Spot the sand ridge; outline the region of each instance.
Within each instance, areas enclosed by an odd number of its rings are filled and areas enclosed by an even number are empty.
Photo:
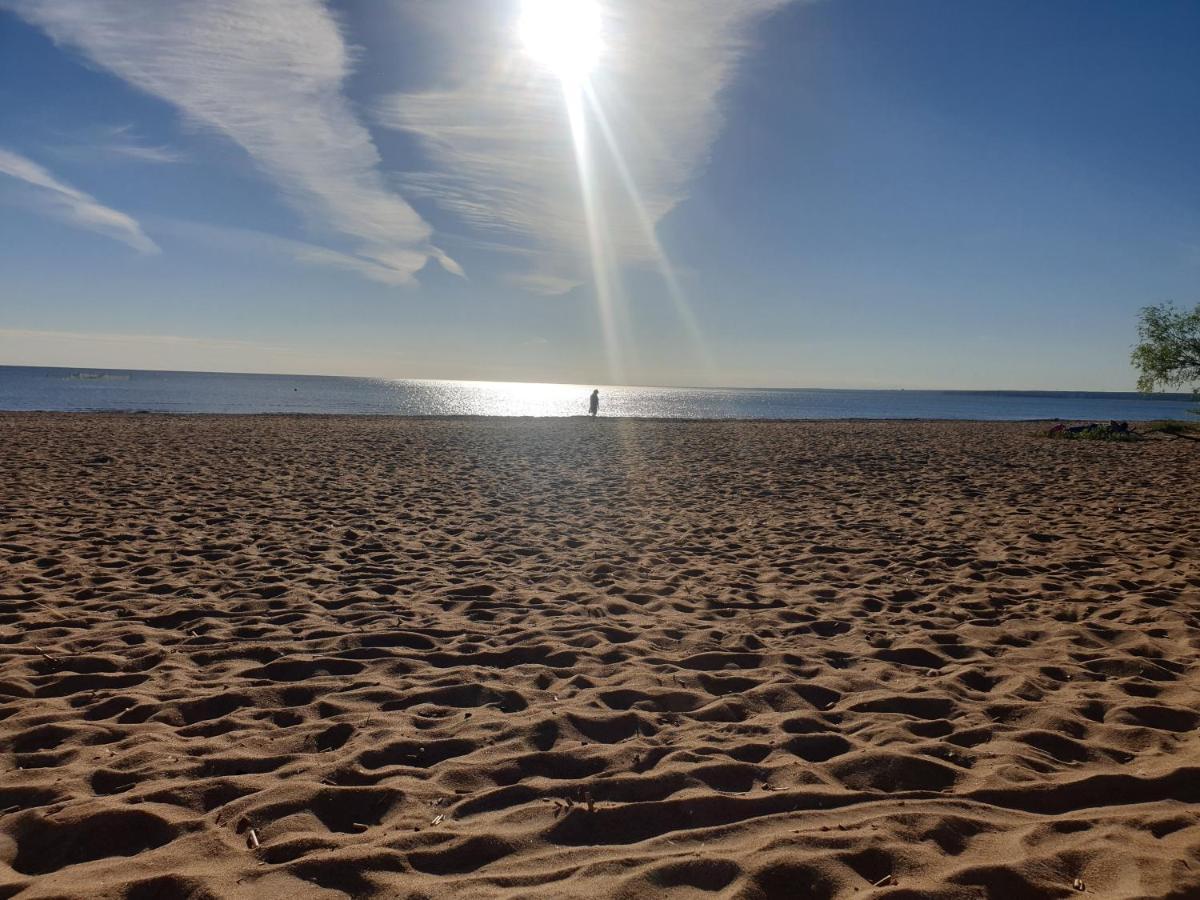
[[[1193,443],[1163,439],[1129,445],[1042,440],[1031,425],[955,423],[777,423],[5,414],[0,431],[0,897],[734,897],[738,898],[1200,897],[1200,521],[1195,517],[1200,458]]]

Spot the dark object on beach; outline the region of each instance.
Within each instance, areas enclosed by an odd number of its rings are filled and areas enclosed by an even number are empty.
[[[1074,439],[1126,441],[1138,440],[1141,436],[1130,427],[1127,421],[1111,421],[1107,423],[1089,423],[1071,426],[1060,424],[1055,425],[1045,433],[1050,437]]]
[[[1140,433],[1148,435],[1155,434],[1173,438],[1179,438],[1194,441],[1200,441],[1200,421],[1160,420],[1142,424]]]
[[[589,400],[589,415],[594,417],[597,415],[599,406],[599,393],[598,389],[594,389]]]
[[[1080,434],[1086,432],[1100,431],[1109,434],[1127,434],[1131,432],[1127,422],[1122,422],[1110,421],[1107,425],[1096,423],[1067,427],[1067,432],[1073,434]]]
[[[85,464],[90,466],[107,464],[113,462],[113,458],[107,455],[100,454],[92,457],[85,462]]]

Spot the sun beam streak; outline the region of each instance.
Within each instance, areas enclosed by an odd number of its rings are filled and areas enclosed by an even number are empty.
[[[716,372],[715,365],[697,320],[684,295],[669,259],[657,237],[656,231],[601,104],[590,84],[584,83],[583,92],[643,231],[654,255],[656,264],[662,277],[681,323],[708,377],[712,380]]]
[[[643,233],[687,341],[709,380],[714,378],[715,367],[699,324],[657,235],[652,220],[613,129],[592,85],[592,70],[604,52],[602,20],[597,0],[523,0],[517,33],[529,56],[556,76],[560,84],[572,142],[596,300],[610,378],[621,382],[629,335],[628,310],[622,299],[620,275],[614,253],[621,241],[609,230],[604,202],[607,194],[600,189],[610,164],[619,178],[637,221],[635,227]],[[599,166],[601,149],[607,151],[602,172]],[[602,140],[593,140],[593,128],[598,130]]]
[[[623,383],[621,357],[616,324],[615,301],[609,264],[605,250],[603,232],[595,189],[595,181],[583,98],[584,92],[582,83],[562,78],[562,90],[573,144],[582,203],[586,225],[596,298],[610,378],[613,383]]]
[[[620,383],[624,380],[621,342],[619,335],[621,319],[613,267],[609,254],[584,98],[592,69],[604,51],[600,9],[596,0],[523,0],[516,31],[528,55],[553,73],[559,81],[568,121],[587,236],[588,249],[605,356],[610,382]]]

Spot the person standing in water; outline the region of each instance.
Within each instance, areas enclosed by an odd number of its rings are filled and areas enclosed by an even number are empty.
[[[589,415],[593,417],[597,416],[599,405],[599,390],[595,388],[590,396],[589,405]]]

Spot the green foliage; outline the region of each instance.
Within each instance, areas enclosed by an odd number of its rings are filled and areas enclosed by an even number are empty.
[[[1137,385],[1139,391],[1151,392],[1160,387],[1182,387],[1197,384],[1196,390],[1200,393],[1200,303],[1190,312],[1179,310],[1170,304],[1146,307],[1141,310],[1138,330],[1139,342],[1132,353],[1132,361],[1140,373]]]

